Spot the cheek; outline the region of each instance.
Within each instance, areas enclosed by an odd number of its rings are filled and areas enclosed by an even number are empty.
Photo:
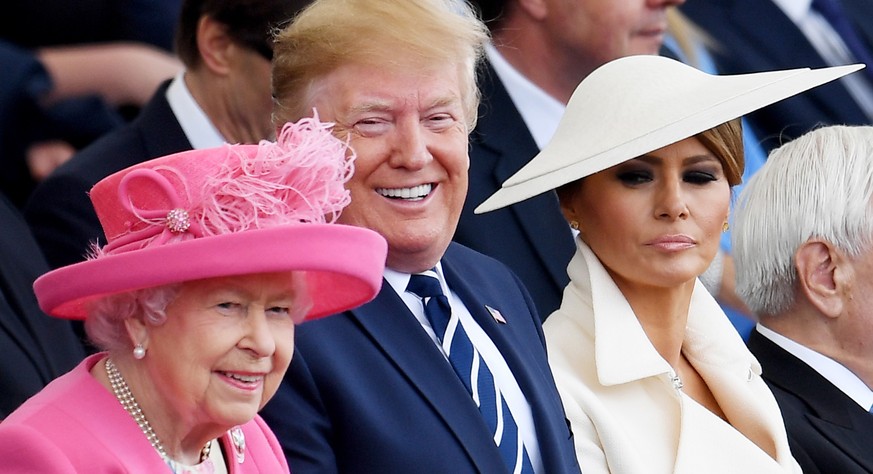
[[[635,231],[641,227],[641,223],[630,220],[631,215],[614,208],[611,214],[595,213],[591,215],[589,222],[580,224],[582,230],[589,229],[583,235],[583,240],[599,252],[622,254],[622,249],[635,240]]]
[[[470,162],[468,151],[469,149],[467,137],[460,127],[449,139],[443,136],[438,136],[429,147],[431,154],[434,158],[447,173],[455,179],[463,179],[466,183]]]
[[[277,325],[273,331],[273,335],[275,342],[275,352],[273,356],[273,363],[276,370],[285,373],[293,355],[294,346],[295,324],[289,320]]]
[[[387,159],[389,155],[384,145],[377,140],[356,138],[350,141],[350,146],[355,154],[355,159],[353,163],[354,169],[354,174],[347,184],[347,187],[362,185]]]
[[[576,202],[576,209],[580,210],[581,227],[585,229],[596,229],[600,233],[611,235],[619,233],[627,226],[627,222],[644,217],[645,210],[650,206],[644,198],[637,198],[633,193],[627,193],[620,189],[616,191],[613,186],[602,186],[601,183],[593,182],[584,188]]]
[[[289,366],[293,356],[294,342],[294,325],[289,328],[284,328],[274,332],[276,350],[272,358],[272,372],[266,377],[262,398],[261,408],[275,394]]]
[[[726,183],[723,188],[711,191],[701,194],[700,199],[700,211],[706,216],[707,220],[712,220],[720,229],[730,212],[731,191],[729,186]]]

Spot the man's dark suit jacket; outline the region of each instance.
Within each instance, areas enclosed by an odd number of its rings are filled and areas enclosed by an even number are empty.
[[[37,304],[32,288],[33,281],[49,269],[21,215],[4,196],[0,195],[0,277],[0,347],[2,351],[0,358],[0,421],[28,398],[40,390],[51,381],[76,366],[85,357],[85,352],[68,321],[51,318],[42,313]]]
[[[105,242],[105,237],[87,193],[99,181],[115,172],[156,157],[191,149],[191,145],[180,126],[166,99],[166,92],[169,82],[162,85],[133,122],[126,126],[105,136],[76,155],[69,161],[60,167],[35,190],[25,209],[25,217],[46,257],[50,266],[54,268],[82,261],[92,242],[99,238],[102,246]]]
[[[500,187],[503,182],[531,160],[539,150],[521,116],[493,68],[486,62],[481,71],[479,78],[482,95],[477,126],[471,135],[469,189],[458,227],[454,237],[455,241],[503,262],[519,276],[530,293],[543,320],[560,306],[563,290],[569,281],[566,268],[575,251],[572,233],[560,210],[556,193],[549,192],[497,211],[476,215],[472,211]]]
[[[805,474],[826,473],[852,474],[873,473],[873,416],[809,366],[754,330],[748,342],[749,348],[762,365],[763,377],[773,392],[783,414],[792,453]]]
[[[261,413],[280,440],[292,471],[297,474],[343,472],[380,473],[503,473],[507,469],[474,402],[441,352],[389,284],[385,281],[377,299],[356,309],[298,326],[294,359],[277,394]],[[453,242],[441,262],[448,283],[501,352],[531,406],[545,469],[550,474],[578,472],[573,441],[547,361],[541,326],[531,302],[520,281],[499,263]],[[500,310],[507,324],[497,324],[484,305]]]
[[[720,46],[713,50],[720,74],[730,74],[805,67],[818,68],[827,66],[824,60],[792,21],[770,0],[694,0],[681,5],[681,11],[711,35]],[[758,137],[763,141],[765,150],[770,150],[810,130],[818,125],[849,124],[856,125],[869,124],[869,120],[841,81],[834,81],[762,109],[747,116]],[[843,0],[847,7],[855,1]]]

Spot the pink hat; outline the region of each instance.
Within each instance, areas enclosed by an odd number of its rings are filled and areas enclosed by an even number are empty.
[[[227,145],[217,148],[183,152],[148,161],[113,174],[93,186],[90,196],[108,241],[104,248],[95,248],[88,260],[49,272],[37,279],[33,286],[42,310],[60,318],[85,319],[88,301],[111,294],[206,278],[272,272],[303,271],[313,306],[305,318],[312,319],[349,309],[371,300],[380,290],[387,249],[386,241],[372,230],[332,223],[351,200],[343,185],[353,173],[353,157],[346,144],[330,134],[331,124],[320,123],[316,117],[285,125],[276,143],[263,141],[258,145]]]

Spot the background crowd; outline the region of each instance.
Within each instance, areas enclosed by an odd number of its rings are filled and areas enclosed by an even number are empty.
[[[873,3],[869,0],[467,0],[91,0],[80,2],[14,0],[0,23],[0,223],[0,338],[7,353],[0,364],[0,420],[66,373],[66,384],[91,374],[111,396],[116,365],[141,406],[170,395],[150,393],[147,374],[178,363],[158,348],[137,359],[139,335],[128,321],[113,345],[81,315],[59,315],[34,294],[33,281],[47,272],[100,261],[112,239],[91,188],[152,160],[198,149],[210,157],[225,146],[275,143],[287,122],[323,121],[355,157],[353,171],[339,179],[349,195],[326,226],[369,228],[387,241],[383,267],[371,266],[366,277],[381,278],[381,289],[294,328],[286,374],[280,361],[254,412],[201,432],[196,422],[179,423],[198,434],[187,439],[175,428],[173,410],[197,412],[204,403],[143,410],[172,454],[163,457],[176,473],[211,460],[233,472],[246,463],[217,463],[217,452],[233,459],[233,427],[257,423],[273,453],[294,472],[504,472],[692,472],[722,456],[725,472],[743,468],[784,472],[873,472],[873,373],[873,317],[868,310],[873,196],[873,67],[854,71],[835,68],[860,62],[873,66]],[[750,92],[739,88],[731,100],[744,104],[723,114],[693,108],[722,85],[671,89],[649,76],[691,84],[669,68],[683,63],[708,74],[763,78],[754,73],[810,68],[821,73],[797,76],[765,100],[742,102]],[[702,218],[699,261],[677,273],[663,274],[673,264],[616,250],[629,233],[614,223],[651,208],[657,217],[635,227],[693,235],[680,225]],[[117,288],[102,295],[152,288],[144,304],[185,322],[188,283],[206,278],[194,272],[166,292],[157,283]],[[639,128],[667,110],[698,125],[633,148]],[[234,279],[296,297],[305,291],[261,269],[207,276]],[[673,158],[709,154],[718,158],[712,184],[692,183],[703,172]],[[594,81],[628,56],[634,66],[598,87]],[[608,186],[610,175],[648,199],[632,201]],[[112,273],[92,266],[75,280],[114,280]],[[509,190],[528,179],[549,181],[515,196]],[[557,172],[542,166],[551,155],[570,160]],[[136,309],[131,319],[152,323],[150,309]],[[656,410],[641,427],[623,419]],[[104,313],[124,313],[118,301],[102,304]],[[325,252],[352,252],[325,238]],[[705,186],[719,188],[711,202],[699,196]],[[611,148],[611,160],[600,163],[599,147]],[[296,262],[268,272],[300,272]],[[291,172],[317,174],[305,161]],[[237,344],[244,354],[271,352]],[[586,92],[603,101],[581,103]],[[657,297],[638,290],[657,286]]]

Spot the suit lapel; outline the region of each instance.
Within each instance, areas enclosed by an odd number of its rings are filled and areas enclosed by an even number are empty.
[[[447,361],[390,285],[383,280],[382,292],[371,302],[349,312],[351,318],[357,321],[372,340],[404,375],[415,389],[445,421],[447,427],[454,435],[481,472],[498,472],[506,468],[475,405],[470,401],[470,396]]]
[[[752,331],[749,340],[749,347],[759,359],[764,367],[764,378],[770,383],[789,393],[793,394],[804,401],[810,410],[806,415],[811,424],[826,438],[866,469],[873,472],[873,463],[858,454],[870,451],[873,444],[873,415],[867,413],[846,395],[810,367],[756,331]]]
[[[533,377],[534,371],[528,362],[531,358],[520,358],[520,345],[517,339],[514,325],[523,324],[523,322],[510,320],[505,323],[499,323],[488,309],[486,305],[508,315],[512,312],[512,308],[501,308],[500,300],[496,295],[493,301],[483,299],[481,292],[475,291],[471,284],[463,279],[461,274],[449,259],[443,259],[443,268],[447,282],[452,289],[462,300],[472,316],[489,337],[498,349],[515,377],[520,387],[527,397],[531,396],[529,388],[547,382],[538,376],[535,381]],[[535,402],[530,400],[531,406]]]
[[[165,81],[132,124],[138,130],[147,157],[157,157],[192,149],[192,147],[179,122],[172,110],[166,96],[171,81]]]
[[[873,445],[873,438],[870,431],[870,420],[864,420],[859,417],[855,417],[854,427],[847,427],[834,424],[823,418],[819,418],[811,414],[806,415],[810,422],[820,433],[846,454],[846,456],[852,459],[860,465],[864,467],[867,472],[873,472],[873,464],[868,457],[861,456],[861,453],[868,453]],[[862,423],[867,424],[869,428],[865,431],[861,431],[855,428]],[[861,416],[872,417],[869,413],[862,413]]]
[[[480,112],[487,113],[489,119],[481,121],[472,139],[498,156],[491,174],[498,186],[529,162],[539,151],[525,123],[491,65],[486,60],[480,78],[482,84],[483,104]],[[511,213],[548,269],[549,274],[557,287],[562,289],[568,282],[566,267],[575,249],[571,232],[561,213],[556,193],[549,192],[508,207],[505,212]],[[554,232],[560,228],[565,232]],[[542,319],[548,315],[540,315]]]

